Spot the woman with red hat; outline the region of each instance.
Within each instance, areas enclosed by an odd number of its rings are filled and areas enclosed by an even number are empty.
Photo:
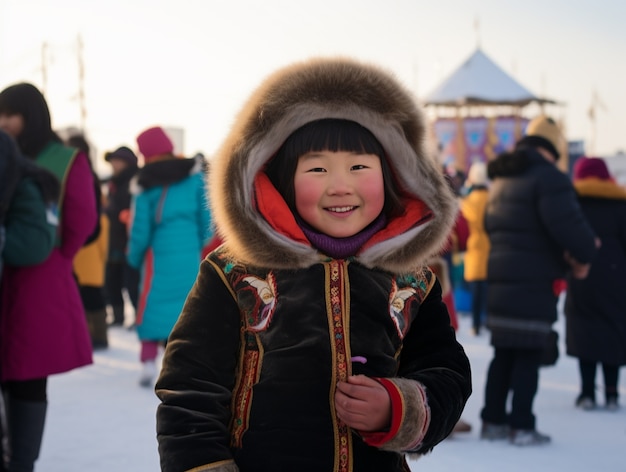
[[[586,411],[596,408],[595,376],[598,363],[603,367],[605,407],[611,411],[618,410],[619,367],[626,364],[626,293],[624,285],[626,278],[626,190],[614,181],[603,159],[582,157],[574,165],[574,184],[581,207],[601,243],[590,269],[588,277],[584,279],[568,278],[565,306],[566,320],[566,344],[567,354],[578,359],[581,379],[581,391],[575,404]]]
[[[141,344],[140,359],[143,365],[139,385],[150,387],[157,373],[156,362],[159,346],[165,343],[182,309],[185,299],[195,280],[201,259],[202,250],[211,238],[211,217],[208,207],[205,185],[204,160],[200,157],[184,159],[175,156],[173,143],[161,127],[151,127],[137,136],[137,144],[145,162],[131,185],[132,195],[130,222],[130,233],[127,252],[128,263],[133,267],[140,270],[139,302],[136,316],[136,328]]]

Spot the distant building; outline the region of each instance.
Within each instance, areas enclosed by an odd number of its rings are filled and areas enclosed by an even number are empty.
[[[174,146],[174,154],[179,156],[183,156],[185,151],[184,147],[185,133],[185,129],[178,127],[172,127],[164,126],[163,128],[166,133],[171,140]]]
[[[433,129],[440,154],[439,158],[444,165],[452,165],[460,171],[466,172],[474,161],[488,161],[500,153],[512,149],[516,142],[523,136],[531,114],[525,111],[530,104],[542,106],[557,103],[553,100],[537,96],[528,90],[502,69],[478,47],[467,60],[423,100],[424,106],[428,109],[433,120]]]

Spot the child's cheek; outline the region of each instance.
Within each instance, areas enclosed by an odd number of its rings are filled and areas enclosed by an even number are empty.
[[[301,213],[307,209],[311,209],[313,207],[317,207],[320,201],[321,193],[319,186],[315,181],[315,179],[303,179],[296,180],[295,192],[296,207],[301,216],[305,216]]]
[[[364,200],[369,203],[372,212],[378,215],[382,209],[384,205],[385,196],[384,191],[384,183],[381,175],[373,175],[366,179],[365,178],[361,187],[361,194]]]

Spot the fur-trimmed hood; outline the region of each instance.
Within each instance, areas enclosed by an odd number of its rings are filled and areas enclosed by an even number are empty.
[[[283,201],[270,205],[276,210],[271,223],[259,209],[259,179],[264,167],[291,133],[305,124],[322,118],[335,118],[355,121],[371,131],[384,148],[390,165],[408,200],[421,201],[427,208],[428,218],[402,225],[403,230],[392,232],[395,219],[388,223],[384,237],[378,235],[357,256],[357,260],[367,266],[401,273],[416,269],[434,254],[439,252],[446,240],[457,213],[456,201],[427,142],[428,132],[426,120],[410,93],[391,75],[378,67],[343,58],[313,59],[286,67],[273,74],[258,87],[239,114],[229,135],[212,160],[209,185],[211,205],[215,223],[226,246],[238,259],[258,266],[291,269],[307,267],[320,261],[320,253],[305,240],[293,238],[276,227],[276,221],[294,218]]]

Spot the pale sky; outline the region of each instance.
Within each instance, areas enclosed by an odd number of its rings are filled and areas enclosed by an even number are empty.
[[[546,111],[564,121],[568,140],[585,139],[588,153],[606,156],[626,147],[626,0],[538,0],[514,1],[492,0],[306,0],[107,0],[0,0],[0,89],[20,81],[28,81],[45,90],[55,127],[80,126],[78,38],[82,37],[87,133],[99,156],[124,144],[136,149],[135,135],[153,124],[185,129],[184,153],[190,155],[200,151],[209,156],[219,147],[242,103],[265,76],[281,66],[310,57],[341,55],[376,63],[394,72],[421,100],[473,53],[478,45],[495,62],[531,92],[566,104]],[[587,113],[595,90],[603,105],[597,107],[595,132]]]

